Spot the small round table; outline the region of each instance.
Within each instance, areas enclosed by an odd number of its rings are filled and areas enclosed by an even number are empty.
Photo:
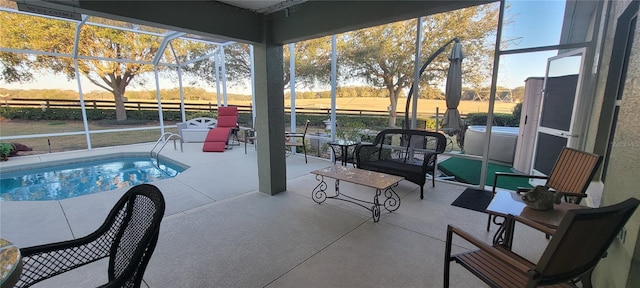
[[[354,162],[354,151],[355,147],[360,143],[358,142],[341,139],[337,139],[328,143],[331,148],[333,152],[334,158],[334,165],[339,158],[341,161],[341,165],[344,166],[350,161]],[[338,148],[339,149],[339,153],[335,150]],[[349,148],[353,147],[353,149]]]
[[[13,287],[17,282],[19,280],[22,269],[22,263],[21,256],[19,248],[14,245],[10,241],[0,238],[0,287]]]

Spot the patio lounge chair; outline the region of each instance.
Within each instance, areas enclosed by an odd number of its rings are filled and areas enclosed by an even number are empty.
[[[633,197],[623,202],[606,207],[569,210],[555,231],[545,226],[529,220],[516,217],[514,220],[553,236],[544,252],[537,263],[532,263],[519,255],[498,245],[493,247],[487,244],[456,227],[449,225],[447,229],[444,274],[444,287],[449,287],[450,275],[450,262],[454,261],[461,265],[490,286],[495,287],[535,287],[556,284],[552,287],[576,287],[574,283],[576,279],[580,279],[582,287],[591,287],[589,276],[592,270],[605,254],[608,248],[637,207],[640,201]],[[453,234],[457,235],[480,249],[451,255]]]
[[[545,186],[558,193],[562,193],[567,201],[577,204],[581,203],[581,199],[587,196],[586,191],[602,159],[602,156],[566,147],[563,147],[558,158],[555,163],[549,176],[520,174],[496,172],[494,178],[493,194],[495,195],[499,179],[503,177],[511,177],[535,179],[547,179]],[[489,215],[487,226],[487,231],[489,231],[491,223],[491,215]],[[518,189],[518,193],[526,192],[529,188]]]
[[[210,129],[205,139],[205,142],[203,146],[203,152],[222,152],[229,147],[229,140],[233,138],[236,142],[237,140],[238,123],[237,125],[238,114],[236,106],[230,106],[226,107],[219,107],[218,110],[217,127]]]
[[[27,287],[47,279],[104,258],[109,257],[108,272],[108,283],[100,287],[140,287],[144,272],[157,243],[160,225],[165,209],[164,197],[158,188],[149,184],[142,184],[133,187],[120,198],[108,215],[104,223],[94,232],[84,237],[78,239],[30,247],[21,249],[23,266],[20,278],[15,287]]]
[[[302,147],[304,152],[305,159],[305,163],[309,163],[307,161],[307,155],[305,141],[307,131],[310,121],[311,120],[307,120],[305,124],[304,130],[303,133],[297,133],[285,132],[285,147],[291,147],[292,151],[294,150],[292,149],[298,149],[295,147]]]

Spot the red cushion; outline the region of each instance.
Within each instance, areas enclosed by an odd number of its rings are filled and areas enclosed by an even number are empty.
[[[218,118],[217,127],[221,127],[219,128],[226,127],[236,127],[237,125],[237,116],[218,116]]]
[[[237,106],[232,106],[224,107],[224,106],[218,108],[218,116],[236,116],[236,118],[238,114],[237,111]]]
[[[205,142],[203,146],[203,152],[224,152],[225,150],[225,142]]]
[[[221,128],[214,128],[209,130],[205,139],[205,142],[221,142],[226,143],[227,140],[229,136],[230,130],[230,128],[225,128],[219,127]]]

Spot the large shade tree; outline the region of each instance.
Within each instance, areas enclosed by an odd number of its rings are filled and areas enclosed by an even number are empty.
[[[220,80],[216,78],[216,61],[218,61],[218,67],[221,67],[222,59],[219,60],[214,53],[220,53],[217,49],[221,49],[224,54],[225,72],[226,79],[232,85],[243,86],[250,77],[251,66],[250,51],[250,45],[242,43],[231,43],[210,49],[190,49],[188,50],[192,56],[185,59],[199,57],[197,56],[210,54],[212,56],[185,66],[182,70],[193,76],[193,82],[189,85],[199,85],[198,80],[204,80],[208,83],[214,83]],[[218,76],[222,77],[220,73]]]
[[[153,71],[154,67],[150,64],[156,55],[162,52],[166,53],[164,59],[173,59],[169,51],[158,51],[163,38],[155,35],[88,24],[83,24],[81,28],[78,41],[78,72],[95,85],[112,93],[115,101],[117,121],[126,120],[125,95],[126,89],[133,84],[143,84],[146,79],[140,75]],[[64,76],[69,80],[77,78],[73,55],[74,39],[77,22],[0,11],[0,21],[2,25],[0,32],[0,47],[39,52],[34,54],[26,53],[0,52],[0,61],[1,73],[0,80],[7,82],[27,82],[34,79],[34,73],[51,73]],[[175,41],[172,46],[177,55],[201,54],[206,53],[207,46],[202,43],[194,43],[183,41]],[[101,19],[102,24],[115,24],[125,28],[136,29],[138,25]],[[57,56],[52,53],[66,55]],[[164,70],[165,66],[158,69]]]
[[[331,42],[330,36],[294,43],[295,67],[296,87],[304,87],[311,88],[318,83],[325,84],[329,83],[331,63]],[[227,79],[231,85],[237,85],[242,86],[248,82],[243,80],[250,79],[251,64],[250,51],[250,45],[241,43],[236,43],[224,46],[224,57]],[[216,81],[215,66],[215,58],[211,57],[194,63],[186,67],[184,71],[196,75],[200,78],[212,83]],[[283,89],[289,88],[291,77],[290,68],[290,56],[289,45],[283,45],[283,63],[284,67],[283,84]]]
[[[329,84],[330,79],[331,61],[331,36],[328,36],[294,43],[295,70],[296,87],[304,86],[302,87],[313,88],[316,84],[325,85]],[[289,67],[291,54],[289,50],[289,45],[285,45],[284,50],[284,89],[290,86],[291,75]]]
[[[344,75],[357,76],[373,86],[387,89],[390,101],[389,112],[389,126],[395,126],[398,100],[403,91],[413,83],[416,30],[417,20],[407,20],[345,33],[341,35],[342,41],[340,47],[341,58],[347,71]],[[420,65],[443,44],[456,37],[461,40],[466,58],[463,67],[463,81],[472,86],[478,85],[490,75],[490,58],[493,52],[492,40],[495,35],[499,10],[497,5],[487,4],[423,17],[421,53],[422,57]],[[436,58],[428,67],[421,80],[421,85],[430,85],[434,87],[445,80],[449,62],[447,51]]]

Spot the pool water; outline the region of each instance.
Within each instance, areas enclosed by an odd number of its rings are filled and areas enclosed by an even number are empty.
[[[71,163],[65,163],[45,168],[39,168],[9,172],[2,171],[0,178],[0,201],[33,201],[58,200],[122,188],[130,187],[136,185],[174,177],[186,169],[182,166],[160,159],[160,165],[157,165],[156,160],[148,157],[123,157],[99,160],[93,160],[88,162],[76,160]]]

